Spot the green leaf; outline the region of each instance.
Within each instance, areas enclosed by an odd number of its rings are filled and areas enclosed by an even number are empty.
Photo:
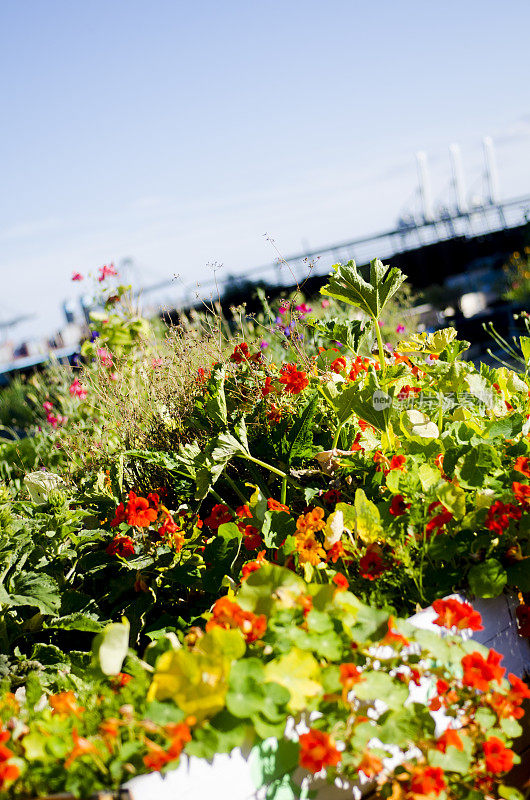
[[[42,614],[56,614],[62,604],[58,585],[52,577],[44,573],[28,572],[20,572],[11,580],[11,587],[12,593],[8,594],[4,587],[0,587],[0,603],[11,607],[22,606],[36,607]]]
[[[377,699],[383,699],[390,709],[401,710],[409,692],[407,685],[384,672],[374,670],[363,673],[364,677],[360,682],[355,685],[354,692],[356,697],[361,700],[371,701]]]
[[[498,788],[498,792],[500,796],[506,800],[523,800],[524,796],[519,790],[511,786],[501,784]]]
[[[490,558],[479,564],[474,565],[468,572],[468,579],[471,592],[477,597],[492,598],[499,596],[502,592],[508,580],[508,575],[500,562],[496,559]]]
[[[412,333],[407,341],[400,341],[396,347],[397,352],[410,353],[426,353],[439,354],[446,349],[457,336],[456,328],[448,327],[432,333]]]
[[[103,631],[96,636],[93,642],[92,651],[95,662],[100,666],[102,672],[107,675],[117,675],[121,670],[123,663],[128,651],[129,633],[130,626],[128,621],[124,618],[121,623],[112,623],[104,628]]]
[[[493,477],[502,470],[501,462],[499,453],[491,444],[481,443],[470,448],[465,455],[462,461],[459,471],[460,484],[465,488],[474,488],[483,486],[487,479]]]
[[[369,326],[361,320],[350,320],[336,317],[331,319],[321,320],[308,319],[308,324],[315,328],[327,339],[332,342],[339,342],[349,349],[353,353],[357,355],[370,330]],[[335,351],[334,356],[338,356]]]
[[[436,439],[439,437],[439,430],[437,424],[431,421],[428,415],[416,409],[407,409],[402,412],[400,416],[400,426],[403,432],[408,439],[422,443],[427,440]]]
[[[334,272],[330,274],[329,283],[321,289],[321,293],[352,305],[361,309],[374,319],[378,319],[387,301],[394,295],[407,277],[397,268],[390,268],[386,266],[378,258],[370,261],[370,282],[364,281],[353,260],[344,265],[337,264],[333,266]]]
[[[508,585],[516,587],[523,592],[530,592],[530,557],[526,557],[512,565],[507,566]]]
[[[318,394],[315,393],[295,421],[287,436],[288,449],[287,450],[287,464],[290,465],[293,459],[300,457],[301,453],[305,454],[308,448],[312,443],[313,439],[312,428],[312,423],[318,404]]]
[[[466,494],[462,488],[451,483],[444,482],[437,490],[436,495],[439,501],[453,514],[456,519],[462,519],[465,514],[466,508]]]
[[[462,775],[468,775],[471,764],[471,755],[464,750],[460,751],[455,747],[451,745],[447,749],[445,753],[432,749],[428,753],[429,764],[434,767],[440,767],[446,771],[458,773]]]
[[[382,529],[380,515],[378,508],[372,501],[368,500],[363,489],[357,487],[355,495],[355,510],[356,514],[355,527],[357,535],[366,543],[374,542],[382,534]]]
[[[219,428],[225,428],[227,425],[227,407],[224,387],[225,373],[226,371],[224,366],[220,364],[216,364],[212,369],[206,388],[206,398],[204,402],[204,406],[208,419]]]

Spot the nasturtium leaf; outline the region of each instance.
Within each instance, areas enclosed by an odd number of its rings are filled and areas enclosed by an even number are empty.
[[[358,270],[353,259],[345,265],[337,264],[333,266],[334,273],[330,273],[330,280],[321,290],[322,294],[342,301],[359,308],[373,318],[378,319],[386,303],[397,291],[407,278],[398,268],[385,266],[379,259],[373,259],[370,263],[370,271],[369,282],[365,281]]]
[[[468,775],[471,764],[471,755],[464,750],[460,750],[453,746],[448,746],[446,752],[443,753],[435,749],[430,749],[428,753],[428,760],[430,765],[434,767],[440,767],[446,771],[451,772],[455,772],[462,775]]]
[[[418,476],[420,480],[423,491],[428,492],[441,481],[440,471],[426,463],[420,465],[418,472]],[[388,477],[394,473],[399,474],[399,470],[392,470],[387,477],[387,484],[388,482]]]
[[[465,515],[466,507],[466,496],[464,490],[460,487],[452,483],[445,482],[436,490],[436,495],[438,499],[453,515],[457,519],[461,519]]]
[[[507,582],[508,578],[507,572],[499,561],[494,558],[488,558],[484,562],[474,565],[468,572],[468,580],[471,592],[477,597],[488,598],[493,598],[499,596],[502,592]]]
[[[413,440],[418,441],[433,439],[439,438],[439,430],[437,424],[431,421],[427,414],[416,409],[405,409],[400,416],[400,427],[406,437]]]
[[[389,708],[398,710],[402,708],[404,703],[408,696],[408,687],[402,682],[391,676],[385,672],[372,670],[363,674],[363,679],[354,686],[354,695],[361,700],[371,701],[377,699],[382,699]]]
[[[505,800],[524,800],[524,796],[519,790],[514,787],[502,784],[498,788],[498,792],[499,796]]]
[[[368,500],[363,489],[357,488],[355,495],[355,509],[356,513],[355,528],[357,534],[366,544],[374,541],[380,537],[382,530],[380,515],[378,508],[372,501]]]
[[[242,585],[237,597],[237,601],[241,607],[254,613],[269,615],[273,606],[291,608],[297,606],[297,597],[307,592],[306,582],[292,571],[286,568],[267,563],[262,565],[260,569],[250,574]]]
[[[321,693],[322,686],[318,679],[320,675],[320,669],[317,661],[310,653],[303,651],[298,648],[292,648],[289,653],[271,661],[265,667],[266,680],[275,682],[286,688],[290,693],[291,697],[288,704],[289,710],[293,712],[300,711],[304,709],[309,699]]]
[[[121,623],[112,623],[106,626],[94,639],[92,647],[93,656],[95,661],[99,666],[104,674],[109,675],[116,675],[120,672],[128,650],[130,625],[128,621],[124,618]]]

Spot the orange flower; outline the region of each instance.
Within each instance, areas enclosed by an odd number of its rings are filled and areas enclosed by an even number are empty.
[[[439,767],[417,767],[411,775],[410,788],[411,795],[416,795],[427,796],[432,794],[439,795],[446,787],[443,770]]]
[[[409,645],[409,640],[404,636],[393,630],[394,622],[394,618],[391,614],[388,619],[387,628],[387,632],[381,642],[383,644],[400,644],[405,646]]]
[[[85,709],[77,705],[76,697],[73,691],[67,691],[52,695],[49,698],[49,703],[52,708],[52,714],[64,715],[66,716],[73,715],[80,717]]]
[[[116,509],[114,519],[110,523],[110,527],[115,527],[126,520],[127,516],[125,512],[125,507],[123,502],[120,502]]]
[[[335,766],[341,759],[341,754],[337,749],[333,740],[327,733],[317,730],[310,729],[308,733],[299,736],[300,751],[299,756],[299,762],[302,767],[313,773],[320,772],[325,766]]]
[[[123,558],[127,558],[132,555],[135,555],[135,549],[133,540],[127,536],[115,536],[113,540],[110,542],[105,551],[109,555],[117,555]]]
[[[6,784],[10,783],[17,779],[20,775],[20,768],[15,764],[9,763],[9,759],[14,758],[14,753],[2,745],[0,745],[0,790],[6,788]]]
[[[309,563],[316,567],[326,556],[326,554],[320,543],[316,540],[313,534],[311,533],[296,538],[296,547],[299,557],[299,564]]]
[[[325,527],[325,523],[323,519],[325,513],[323,508],[317,507],[311,511],[299,516],[296,523],[296,528],[299,534],[313,534],[321,530]]]
[[[160,771],[168,762],[172,760],[171,758],[162,746],[146,738],[145,742],[148,752],[148,754],[143,757],[143,761],[146,768],[151,771]]]
[[[109,718],[101,722],[99,726],[99,730],[102,734],[104,738],[114,739],[118,737],[120,727],[122,723],[119,719],[115,718]]]
[[[492,736],[484,742],[483,747],[487,771],[494,774],[498,774],[509,771],[513,765],[514,752],[510,749],[506,748],[504,744],[499,738]]]
[[[332,579],[333,583],[337,586],[337,590],[343,591],[349,589],[349,583],[346,577],[340,573],[336,573]]]
[[[251,573],[260,569],[263,563],[266,563],[265,555],[266,551],[262,549],[258,554],[256,559],[248,562],[243,565],[242,570],[242,581],[246,580]]]
[[[362,771],[367,778],[372,778],[378,775],[383,770],[383,763],[381,759],[368,751],[365,751],[361,761],[357,767],[357,771]]]
[[[129,491],[129,499],[126,508],[127,521],[130,525],[140,527],[147,527],[157,519],[157,511],[151,505],[148,499],[136,496],[135,492]]]
[[[336,373],[339,373],[346,369],[347,363],[345,357],[337,357],[330,365],[330,369]]]
[[[206,631],[209,631],[216,627],[220,627],[226,630],[237,628],[241,630],[248,644],[262,637],[267,627],[267,623],[265,615],[255,615],[251,612],[244,611],[237,603],[230,601],[226,596],[218,599],[214,605],[212,611],[212,618],[206,623]]]
[[[272,498],[268,498],[267,503],[268,509],[271,510],[281,512],[289,513],[289,507],[279,502]]]
[[[530,499],[530,485],[524,484],[514,481],[512,484],[512,489],[515,496],[515,499],[525,507],[527,507],[529,503]]]
[[[434,620],[434,624],[448,628],[456,627],[457,630],[468,629],[476,631],[483,630],[481,616],[468,602],[461,602],[454,598],[442,599],[435,600],[432,605],[433,609],[439,616]]]
[[[340,665],[340,681],[343,687],[342,696],[344,702],[347,702],[347,697],[348,693],[355,684],[363,680],[363,674],[355,664],[351,663],[344,663]]]
[[[525,476],[530,478],[530,458],[521,456],[516,459],[513,469],[516,471],[520,472]]]
[[[448,728],[438,739],[436,745],[436,749],[445,754],[447,747],[451,746],[455,747],[458,751],[463,751],[464,747],[461,739],[457,732],[451,728]]]
[[[97,752],[94,744],[87,739],[79,736],[76,728],[74,727],[72,731],[72,735],[74,746],[68,757],[64,763],[64,768],[68,769],[77,758],[87,755],[91,755]]]
[[[250,510],[249,506],[246,504],[236,508],[236,516],[239,518],[252,518],[252,513]]]
[[[500,683],[505,672],[504,668],[498,667],[502,656],[490,649],[487,661],[479,652],[475,651],[467,655],[462,658],[462,665],[464,670],[463,681],[464,685],[482,691],[487,691],[489,687],[489,683],[495,679]]]

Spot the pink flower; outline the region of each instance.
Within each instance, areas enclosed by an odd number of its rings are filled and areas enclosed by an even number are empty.
[[[105,265],[99,268],[99,272],[98,281],[102,282],[106,277],[117,276],[118,273],[115,269],[113,264],[110,264],[110,266]]]
[[[43,408],[45,412],[51,412],[53,408],[53,404],[51,402],[47,401],[46,400],[43,404]]]
[[[47,420],[52,427],[52,428],[56,429],[59,425],[63,425],[67,420],[67,418],[61,415],[57,416],[50,412],[47,416]]]
[[[163,358],[153,358],[151,362],[152,367],[155,368],[162,366],[163,362]]]
[[[280,315],[284,315],[289,309],[289,305],[285,306],[281,305],[279,309],[279,313]]]
[[[396,333],[400,334],[405,332],[405,327],[403,324],[399,324],[396,328]]]
[[[112,366],[113,360],[112,355],[107,349],[103,348],[98,348],[96,352],[103,366],[108,367]]]
[[[71,280],[74,281],[79,281],[83,280],[83,276],[82,274],[78,272],[73,272]]]
[[[301,304],[296,306],[295,309],[297,311],[301,314],[304,315],[310,313],[312,310],[312,308],[307,306],[305,302]]]
[[[88,393],[86,389],[82,385],[77,378],[76,378],[70,386],[69,389],[70,395],[79,397],[80,399],[84,399]]]
[[[321,306],[325,309],[325,308],[329,307],[330,303],[331,302],[327,299],[323,299],[321,302]]]

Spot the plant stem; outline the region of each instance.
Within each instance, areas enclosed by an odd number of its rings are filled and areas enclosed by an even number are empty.
[[[379,357],[381,369],[382,377],[385,377],[386,368],[386,364],[383,344],[379,324],[377,318],[373,317],[374,323],[379,352]]]
[[[287,477],[284,477],[282,480],[281,488],[280,503],[284,505],[286,504],[287,484]]]
[[[245,455],[241,454],[240,458],[241,457],[252,462],[258,466],[262,467],[277,475],[283,479],[287,479],[288,475],[284,472],[276,468],[269,464],[249,455]]]
[[[243,503],[247,503],[247,499],[244,494],[239,488],[233,479],[228,475],[226,470],[223,475],[224,478],[228,484]]]
[[[234,517],[236,516],[235,511],[213,488],[214,487],[210,487],[209,491],[217,501],[218,503],[226,506],[230,512]]]
[[[345,423],[346,422],[343,422],[338,425],[333,438],[332,445],[332,450],[336,449],[338,444],[340,433]]]

